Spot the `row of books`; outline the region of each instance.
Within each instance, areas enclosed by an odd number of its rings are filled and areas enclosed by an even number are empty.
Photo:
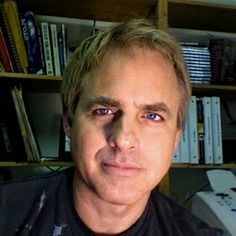
[[[38,129],[34,125],[33,118],[34,118],[30,112],[30,105],[26,95],[22,90],[22,86],[16,86],[12,87],[6,86],[0,86],[0,105],[1,109],[0,118],[0,161],[28,162],[37,162],[49,160],[64,161],[70,161],[69,142],[66,138],[63,130],[63,126],[61,124],[60,134],[54,142],[59,144],[58,149],[52,156],[45,156],[45,154],[42,146],[39,142],[40,136],[36,131]],[[59,133],[59,126],[58,128],[58,135]]]
[[[209,84],[211,79],[211,70],[210,53],[208,48],[206,45],[202,45],[193,43],[181,43],[181,47],[183,54],[187,67],[190,79],[192,83],[198,83],[205,84],[203,83]]]
[[[15,87],[11,88],[1,87],[0,100],[1,111],[0,118],[0,161],[14,161],[18,162],[25,161],[40,161],[40,153],[33,133],[31,127],[28,115],[27,114],[25,104],[23,99],[22,90],[20,87]]]
[[[207,44],[204,44],[196,42],[182,42],[180,43],[184,58],[186,62],[187,67],[190,79],[192,83],[211,84],[236,84],[236,46],[230,39],[216,38],[217,39],[211,38]]]
[[[0,2],[0,56],[1,70],[7,72],[14,72],[38,74],[43,74],[59,76],[62,75],[67,59],[67,50],[66,29],[65,24],[54,24],[46,22],[41,22],[36,25],[35,17],[32,11],[19,13],[16,2],[13,0],[4,0]]]
[[[186,120],[184,129],[178,146],[174,154],[173,159],[173,163],[179,163],[202,164],[223,164],[223,154],[222,139],[221,116],[221,112],[220,97],[212,96],[214,97],[200,97],[192,96]]]

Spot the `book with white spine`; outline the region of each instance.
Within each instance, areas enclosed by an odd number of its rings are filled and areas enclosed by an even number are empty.
[[[212,121],[212,125],[213,143],[213,156],[214,164],[223,164],[223,159],[222,140],[222,136],[221,117],[221,112],[220,101],[220,97],[216,97],[214,96],[212,97],[211,98],[211,105]]]
[[[203,96],[205,97],[201,97],[203,108],[204,129],[204,148],[205,164],[213,164],[213,141],[212,128],[212,124],[211,105],[211,98],[209,97]]]
[[[191,100],[190,103],[187,117],[188,127],[189,146],[189,155],[190,163],[193,164],[198,164],[199,162],[199,153],[198,144],[197,125],[197,113],[196,100],[196,96],[191,96]]]
[[[53,68],[52,54],[51,47],[50,37],[49,30],[49,26],[47,22],[41,22],[41,33],[43,46],[44,60],[45,60],[46,72],[47,75],[54,75]]]
[[[180,142],[179,147],[180,145],[180,162],[183,163],[188,163],[190,162],[189,155],[189,146],[188,129],[188,122],[186,121],[181,135]]]
[[[50,28],[52,47],[53,62],[54,68],[54,75],[59,76],[61,75],[60,65],[59,52],[58,42],[57,33],[57,25],[55,24],[50,24]]]

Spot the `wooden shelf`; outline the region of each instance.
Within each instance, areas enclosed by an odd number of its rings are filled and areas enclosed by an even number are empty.
[[[0,72],[0,77],[1,79],[5,79],[22,80],[41,80],[52,81],[50,80],[57,81],[61,81],[62,79],[62,77],[60,76],[52,76],[44,75],[30,74],[18,73],[14,73]]]
[[[236,85],[220,85],[204,84],[192,84],[192,86],[193,90],[198,91],[198,90],[201,91],[209,91],[207,92],[212,91],[236,91]]]
[[[74,165],[73,162],[57,161],[43,161],[41,162],[9,162],[0,162],[0,167],[46,167],[51,166],[49,167],[58,166],[67,166],[69,167]]]
[[[127,0],[122,0],[118,1],[114,0],[86,0],[88,1],[76,0],[67,1],[61,0],[50,0],[52,1],[44,0],[22,0],[18,2],[19,10],[30,10],[37,14],[85,19],[105,21],[118,22],[133,16],[134,17],[156,17],[156,7],[158,2],[167,2],[164,0],[135,0],[131,1]],[[232,32],[236,32],[235,21],[236,23],[236,5],[231,4],[207,3],[188,0],[168,0],[168,23],[169,27],[183,28],[204,30],[213,31]]]
[[[151,12],[155,12],[156,0],[118,0],[89,0],[85,1],[81,0],[74,0],[70,1],[60,0],[33,0],[22,0],[18,2],[19,10],[31,10],[36,14],[56,16],[76,18],[85,19],[105,21],[118,22],[128,17],[134,16],[139,17],[144,17],[149,16]]]
[[[0,80],[3,81],[18,82],[16,81],[27,83],[34,82],[32,83],[44,82],[48,84],[52,83],[56,84],[60,84],[62,80],[62,76],[56,76],[40,75],[32,74],[14,73],[10,73],[0,72]],[[196,83],[192,84],[192,87],[194,91],[204,91],[209,92],[216,91],[220,92],[224,91],[229,92],[231,91],[236,92],[236,85],[222,85],[202,84],[194,84]]]
[[[168,21],[169,27],[179,28],[194,29],[212,31],[232,32],[236,32],[235,22],[236,20],[236,5],[213,3],[201,2],[185,0],[169,0],[168,9]]]
[[[233,100],[233,102],[236,98],[236,86],[234,85],[220,85],[202,84],[192,84],[192,89],[193,95],[200,96],[217,96],[227,98],[228,101]]]
[[[20,163],[14,162],[0,162],[0,167],[43,167],[52,166],[50,167],[57,166],[67,166],[69,167],[74,165],[73,162],[59,161],[43,161],[41,162],[18,162]],[[191,164],[183,164],[179,163],[179,164],[176,163],[171,165],[171,168],[175,168],[199,169],[236,169],[236,163],[230,163],[218,165],[209,165],[203,164],[199,165]]]
[[[23,84],[24,86],[24,90],[29,91],[51,92],[59,92],[60,90],[61,83],[62,77],[60,76],[56,76],[40,75],[32,74],[14,73],[10,73],[0,72],[0,78],[2,85],[3,83],[10,84]]]
[[[236,163],[230,163],[218,165],[203,164],[199,165],[191,164],[183,164],[179,163],[181,164],[174,163],[176,164],[172,164],[172,168],[177,168],[198,169],[236,169]]]

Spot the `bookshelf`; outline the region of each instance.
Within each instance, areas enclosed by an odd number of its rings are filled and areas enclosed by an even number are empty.
[[[62,77],[60,76],[56,76],[40,75],[32,74],[16,73],[12,73],[0,72],[0,78],[1,82],[12,82],[10,81],[17,82],[23,82],[28,83],[32,82],[36,83],[44,80],[46,88],[51,82],[56,87],[58,88],[58,93],[60,88],[56,86],[60,86],[61,80],[62,82]],[[197,92],[216,93],[222,93],[226,92],[227,93],[231,93],[232,91],[233,95],[236,91],[236,85],[223,85],[203,84],[192,84],[193,93]]]
[[[135,0],[131,1],[127,0],[122,0],[118,1],[112,0],[109,1],[105,0],[96,0],[78,1],[74,0],[69,2],[61,0],[54,0],[50,1],[44,0],[37,0],[33,1],[27,0],[23,0],[19,2],[23,9],[28,10],[32,10],[36,14],[40,14],[76,18],[106,21],[118,21],[131,16],[151,16],[155,17],[157,15],[162,16],[163,24],[170,27],[196,29],[229,32],[236,32],[236,29],[234,23],[236,20],[236,5],[223,4],[217,3],[207,3],[190,0]]]
[[[117,1],[97,0],[77,1],[53,0],[49,1],[45,0],[22,0],[18,2],[19,10],[32,11],[38,15],[43,15],[74,18],[91,20],[95,20],[113,22],[117,22],[130,17],[153,17],[156,21],[158,26],[163,29],[168,29],[168,27],[190,29],[216,31],[236,33],[236,28],[234,24],[236,21],[236,5],[227,5],[216,3],[216,4],[185,0],[132,0],[134,1],[124,0]],[[0,73],[0,77],[1,83],[21,83],[27,91],[59,92],[61,80],[60,76],[53,76],[13,73]],[[202,95],[217,95],[227,97],[236,101],[236,86],[222,85],[211,85],[193,84],[193,94]],[[51,162],[29,163],[1,162],[0,166],[9,167],[18,167],[25,166],[29,167],[36,166],[72,165],[72,163],[64,162]],[[236,168],[236,164],[212,165],[173,164],[171,168]],[[163,182],[163,192],[168,192],[168,175]]]
[[[47,166],[52,167],[60,166],[69,167],[73,166],[73,163],[68,161],[69,162],[63,161],[50,161],[32,162],[11,162],[5,161],[7,162],[0,162],[0,167],[49,167]]]
[[[0,167],[43,167],[52,166],[50,167],[57,166],[61,166],[70,167],[74,165],[73,162],[65,161],[51,161],[31,162],[17,162],[7,161],[5,162],[0,162]],[[223,169],[234,169],[236,168],[236,164],[234,163],[226,163],[228,164],[216,165],[207,165],[203,164],[201,165],[181,164],[172,164],[171,168],[186,169]]]

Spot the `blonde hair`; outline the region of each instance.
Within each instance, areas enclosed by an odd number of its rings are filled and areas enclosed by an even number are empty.
[[[185,61],[184,61],[181,50],[178,43],[171,35],[164,31],[158,29],[153,22],[145,19],[133,19],[128,21],[118,24],[106,30],[93,35],[85,40],[76,50],[73,56],[65,69],[61,89],[63,108],[63,112],[67,114],[71,121],[73,121],[74,112],[79,101],[80,95],[83,88],[83,83],[86,75],[101,64],[104,56],[107,52],[113,49],[124,49],[128,50],[134,47],[147,47],[155,50],[166,58],[173,65],[179,85],[179,89],[181,100],[177,121],[177,127],[182,129],[191,95],[191,86],[186,69]]]

